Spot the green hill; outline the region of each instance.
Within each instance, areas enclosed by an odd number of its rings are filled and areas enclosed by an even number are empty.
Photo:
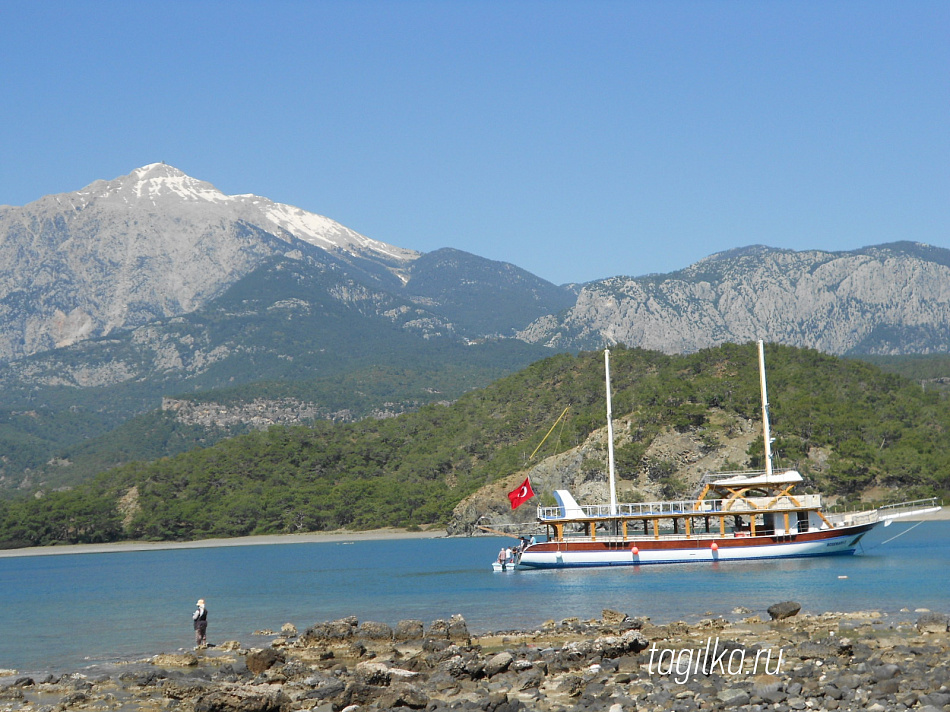
[[[547,349],[511,339],[464,340],[427,312],[398,297],[376,291],[330,269],[286,259],[269,261],[204,308],[194,313],[39,354],[0,368],[0,497],[24,488],[75,485],[90,474],[126,461],[181,453],[190,438],[194,447],[209,444],[232,432],[179,432],[172,440],[173,447],[157,454],[156,444],[127,439],[128,428],[115,430],[130,418],[146,417],[168,397],[214,402],[293,397],[311,401],[322,414],[348,410],[355,419],[377,410],[399,413],[429,402],[453,400],[469,389],[482,387],[551,353]]]
[[[345,424],[319,422],[310,427],[277,427],[227,440],[207,448],[153,462],[126,464],[70,491],[0,504],[0,540],[7,547],[125,539],[174,540],[259,534],[446,523],[454,505],[479,488],[519,471],[565,406],[571,412],[553,447],[563,450],[581,442],[604,421],[603,360],[601,352],[551,357],[446,405],[430,405],[398,417]],[[853,495],[874,486],[901,498],[950,492],[950,402],[940,393],[858,361],[843,360],[806,350],[771,345],[767,346],[771,415],[780,467],[797,467],[805,476],[807,486],[827,492]],[[708,414],[719,411],[755,421],[761,416],[755,347],[726,345],[680,357],[621,347],[612,351],[613,417],[627,419],[638,436],[621,454],[621,478],[644,466],[641,453],[657,434],[670,429],[707,434],[711,446],[729,434],[717,431]],[[749,466],[761,466],[761,437],[749,454]]]

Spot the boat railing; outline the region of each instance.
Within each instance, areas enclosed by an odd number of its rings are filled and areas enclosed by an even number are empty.
[[[892,504],[882,506],[878,508],[881,518],[886,520],[907,517],[939,511],[941,509],[941,505],[936,497],[928,498]]]
[[[941,502],[935,497],[885,505],[877,507],[866,502],[861,509],[825,512],[825,517],[836,526],[857,524],[915,516],[935,512],[941,510]]]
[[[580,505],[580,514],[573,514],[569,517],[565,516],[561,507],[538,507],[538,519],[548,521],[626,517],[642,518],[649,517],[679,517],[692,516],[757,514],[765,512],[797,511],[818,509],[822,506],[821,495],[815,494],[794,495],[784,495],[776,497],[746,497],[730,499],[707,499],[699,501],[689,500],[618,504],[614,515],[609,505]]]
[[[843,526],[850,526],[878,522],[881,518],[879,510],[875,509],[869,510],[860,510],[847,512],[829,513],[825,513],[825,517],[834,527]]]

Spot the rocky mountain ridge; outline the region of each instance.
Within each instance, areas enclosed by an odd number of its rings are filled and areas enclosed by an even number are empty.
[[[946,352],[950,337],[950,251],[916,243],[900,242],[848,252],[794,251],[755,246],[713,255],[677,273],[636,278],[615,277],[590,283],[581,288],[575,305],[560,315],[545,315],[518,333],[519,338],[558,349],[592,349],[618,343],[671,353],[688,353],[726,342],[740,343],[760,339],[838,354],[893,354]]]
[[[690,352],[728,341],[740,343],[758,338],[838,354],[893,354],[946,352],[950,336],[950,251],[910,242],[899,242],[847,252],[795,251],[753,246],[716,254],[672,274],[606,278],[583,285],[555,286],[513,265],[450,249],[423,254],[370,239],[328,218],[255,195],[229,195],[166,164],[156,162],[111,181],[97,181],[77,192],[46,196],[23,207],[0,206],[0,363],[196,312],[274,259],[291,259],[314,265],[335,276],[320,294],[426,335],[457,339],[516,338],[556,350],[592,349],[619,343],[672,353]]]

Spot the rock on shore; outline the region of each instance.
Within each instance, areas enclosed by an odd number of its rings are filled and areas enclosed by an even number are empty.
[[[296,626],[286,625],[268,648],[247,650],[234,643],[198,651],[164,655],[129,665],[126,672],[92,678],[75,674],[41,680],[21,676],[0,687],[0,709],[52,712],[67,710],[178,710],[185,712],[358,712],[362,710],[464,710],[493,712],[587,710],[610,712],[668,710],[683,712],[706,710],[867,710],[871,712],[950,710],[950,639],[947,615],[929,612],[798,614],[794,604],[776,608],[787,616],[766,620],[756,614],[736,622],[717,619],[659,625],[615,611],[604,611],[602,619],[550,621],[536,631],[511,631],[472,637],[462,616],[425,625],[420,621],[402,621],[395,626],[352,618],[314,624],[298,635]]]

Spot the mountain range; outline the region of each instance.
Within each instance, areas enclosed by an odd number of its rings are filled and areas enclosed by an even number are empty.
[[[0,362],[4,363],[100,337],[128,334],[149,323],[197,312],[268,264],[294,262],[322,275],[320,298],[382,318],[395,327],[429,338],[514,338],[556,349],[588,349],[618,343],[676,353],[758,338],[838,354],[886,354],[946,352],[950,315],[950,250],[903,241],[848,252],[794,251],[752,246],[716,254],[672,274],[635,277],[612,276],[583,285],[556,286],[515,266],[448,248],[425,254],[370,239],[326,217],[254,195],[229,195],[166,164],[157,162],[110,181],[99,180],[76,192],[43,197],[23,207],[0,206]]]
[[[513,265],[448,248],[424,254],[370,239],[328,218],[254,195],[228,195],[161,162],[109,181],[99,180],[76,192],[47,196],[22,207],[0,206],[0,448],[0,482],[23,483],[21,476],[66,447],[93,440],[134,416],[163,406],[176,417],[226,432],[235,423],[297,422],[314,417],[344,419],[396,414],[428,402],[448,401],[554,352],[593,349],[619,343],[669,353],[689,353],[727,342],[764,340],[841,355],[946,353],[950,342],[950,251],[911,242],[897,242],[848,252],[794,251],[752,246],[713,255],[675,273],[634,277],[614,276],[581,285],[555,285]]]

